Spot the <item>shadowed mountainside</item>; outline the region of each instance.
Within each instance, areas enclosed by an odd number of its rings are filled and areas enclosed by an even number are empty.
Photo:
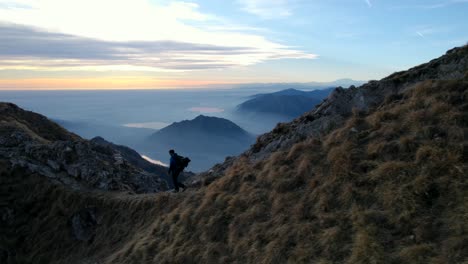
[[[261,144],[243,155],[218,166],[212,174],[202,175],[203,183],[200,188],[177,194],[135,195],[113,192],[87,192],[72,190],[66,186],[53,184],[45,177],[11,165],[7,160],[0,160],[1,227],[0,256],[2,263],[32,262],[45,263],[463,263],[468,257],[468,202],[467,162],[468,96],[468,46],[451,51],[436,61],[354,89],[338,90],[316,109],[291,123],[282,125],[259,140]],[[337,122],[323,130],[301,130],[315,120],[329,121],[331,117]],[[266,146],[281,141],[285,142],[267,154]],[[289,136],[300,134],[293,142]]]
[[[135,166],[123,159],[120,152],[107,146],[83,139],[76,135],[67,131],[55,123],[43,116],[20,108],[13,104],[7,103],[0,103],[0,159],[9,160],[13,165],[26,168],[30,171],[44,175],[56,182],[78,189],[96,188],[103,190],[126,190],[132,192],[157,192],[165,189],[166,183],[154,174],[150,174]]]

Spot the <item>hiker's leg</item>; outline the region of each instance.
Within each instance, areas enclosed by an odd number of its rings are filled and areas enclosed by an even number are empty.
[[[179,172],[177,172],[176,180],[177,182],[178,187],[184,188],[185,190],[185,185],[178,181],[178,179],[177,179],[181,172],[180,170]]]
[[[178,183],[177,180],[178,173],[174,172],[170,173],[172,174],[173,183],[175,191],[178,191],[179,189]]]

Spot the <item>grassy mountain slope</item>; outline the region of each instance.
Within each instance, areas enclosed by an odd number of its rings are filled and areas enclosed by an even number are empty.
[[[0,167],[0,221],[0,259],[2,263],[278,263],[460,263],[468,260],[468,180],[466,176],[468,143],[466,137],[468,130],[468,69],[464,68],[465,77],[454,80],[433,80],[422,78],[398,92],[390,93],[382,101],[365,108],[356,107],[333,128],[319,134],[313,133],[271,153],[263,159],[252,159],[244,154],[223,170],[223,176],[204,186],[180,194],[131,195],[115,192],[91,192],[73,191],[63,186],[53,185],[42,176],[29,173],[4,161]],[[279,138],[295,132],[289,128],[275,133]]]
[[[128,244],[126,250],[112,257],[113,262],[141,261],[186,262],[289,263],[326,263],[460,263],[468,257],[467,210],[468,184],[463,154],[467,147],[464,137],[467,128],[466,103],[468,96],[468,83],[464,81],[427,81],[399,97],[390,98],[376,111],[369,114],[356,112],[345,124],[322,139],[310,138],[294,145],[290,150],[278,152],[264,161],[255,164],[240,161],[229,169],[225,176],[200,191],[187,195],[173,211],[154,220],[150,230]]]

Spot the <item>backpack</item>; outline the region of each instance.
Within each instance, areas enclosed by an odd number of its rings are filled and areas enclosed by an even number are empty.
[[[181,170],[182,170],[187,167],[190,161],[191,161],[188,157],[184,157],[177,155],[175,161],[176,159],[176,166]]]

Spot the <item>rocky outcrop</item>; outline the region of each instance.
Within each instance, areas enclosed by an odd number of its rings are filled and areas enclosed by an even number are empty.
[[[23,110],[15,105],[6,103],[0,103],[0,158],[8,160],[14,165],[26,168],[30,171],[46,176],[55,182],[69,186],[74,189],[81,189],[94,188],[102,190],[117,190],[138,193],[156,192],[167,189],[166,183],[158,177],[134,166],[125,160],[119,159],[117,153],[111,148],[82,139],[76,135],[70,133],[41,115]]]

